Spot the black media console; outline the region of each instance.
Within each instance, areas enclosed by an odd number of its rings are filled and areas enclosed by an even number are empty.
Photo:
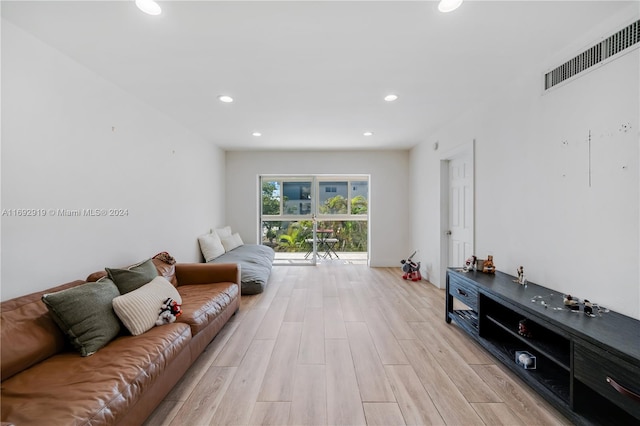
[[[563,308],[563,294],[530,282],[525,287],[515,282],[515,277],[499,272],[488,274],[476,271],[464,272],[456,267],[447,270],[446,293],[446,323],[454,321],[483,347],[520,377],[575,424],[632,425],[640,424],[640,321],[612,311],[598,313],[598,309],[594,309],[595,317],[585,316],[582,305],[579,313]],[[517,360],[516,352],[526,352],[536,359],[526,369]],[[520,334],[519,323],[525,319],[526,333]],[[462,303],[454,303],[454,298]]]

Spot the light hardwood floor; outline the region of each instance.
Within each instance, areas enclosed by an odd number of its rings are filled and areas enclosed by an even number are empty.
[[[452,324],[444,322],[444,292],[425,282],[402,281],[400,268],[369,268],[365,266],[327,262],[314,267],[275,266],[265,293],[243,297],[240,309],[146,422],[148,426],[171,425],[436,425],[548,425],[571,423]]]

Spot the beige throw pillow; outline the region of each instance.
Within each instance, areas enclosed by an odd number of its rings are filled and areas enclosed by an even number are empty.
[[[222,243],[220,239],[216,233],[209,233],[198,237],[198,240],[201,250],[206,262],[208,262],[216,258],[225,253],[225,248]]]
[[[160,312],[162,305],[167,298],[171,298],[181,305],[182,301],[180,295],[174,286],[168,281],[164,277],[158,276],[148,283],[137,289],[113,299],[113,307],[117,315],[128,330],[134,335],[139,335],[151,329],[155,324]]]
[[[232,230],[230,226],[224,226],[226,227],[216,229],[215,232],[221,240],[222,240],[232,236]]]
[[[222,245],[223,245],[226,252],[228,252],[244,244],[243,241],[238,233],[235,233],[230,236],[226,238],[222,239]]]

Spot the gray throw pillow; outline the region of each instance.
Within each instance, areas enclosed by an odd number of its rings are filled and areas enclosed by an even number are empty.
[[[143,262],[125,269],[105,268],[109,277],[115,284],[121,294],[125,294],[137,289],[150,282],[156,277],[158,276],[158,271],[151,258]]]
[[[94,283],[87,283],[57,292],[43,295],[42,299],[59,328],[66,334],[74,348],[78,350],[82,356],[90,356],[118,335],[121,329],[120,322],[113,309],[112,304],[113,299],[121,294],[115,284],[106,277]]]

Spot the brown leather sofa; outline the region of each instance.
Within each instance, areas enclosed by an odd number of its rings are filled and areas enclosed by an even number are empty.
[[[80,285],[92,285],[84,280],[71,282],[48,290],[20,297],[0,303],[1,355],[1,419],[3,424],[28,425],[140,425],[153,411],[240,306],[240,272],[237,264],[180,264],[170,265],[153,259],[158,271],[176,287],[182,299],[182,315],[173,323],[154,327],[138,337],[123,333],[91,356],[82,357],[70,347],[65,336],[56,325],[40,297],[45,294]]]

